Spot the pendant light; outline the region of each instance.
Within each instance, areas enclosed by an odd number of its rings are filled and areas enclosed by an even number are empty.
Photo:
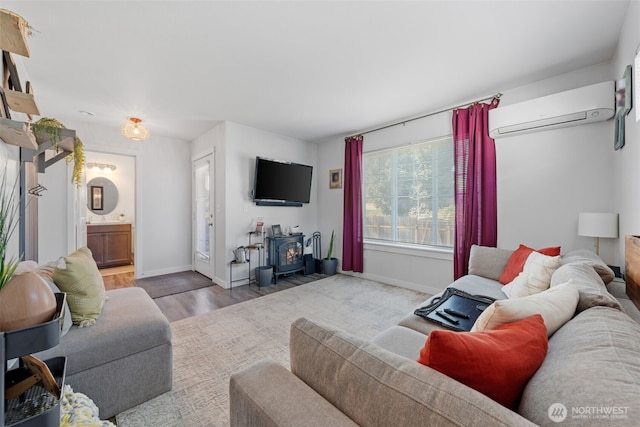
[[[141,124],[142,120],[133,116],[128,118],[129,121],[124,123],[121,130],[124,136],[135,141],[139,141],[148,139],[150,135],[149,131],[146,127]]]

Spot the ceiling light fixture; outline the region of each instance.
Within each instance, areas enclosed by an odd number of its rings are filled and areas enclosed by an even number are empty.
[[[135,141],[139,141],[148,139],[150,135],[149,131],[146,127],[141,124],[142,120],[133,116],[128,118],[129,121],[124,123],[121,128],[122,134],[126,137]]]
[[[91,162],[86,164],[86,168],[91,170],[93,172],[102,172],[111,173],[115,171],[117,169],[115,165],[107,163],[97,163]]]

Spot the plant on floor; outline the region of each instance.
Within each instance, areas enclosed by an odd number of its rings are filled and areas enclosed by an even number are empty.
[[[7,260],[7,252],[10,239],[17,226],[19,217],[19,204],[16,198],[18,194],[19,174],[12,184],[8,175],[8,161],[6,161],[0,184],[0,291],[4,286],[12,277],[21,259],[14,257]]]
[[[337,266],[337,259],[333,257],[333,249],[335,233],[332,229],[332,233],[330,241],[329,247],[326,258],[322,260],[324,274],[328,275],[332,275],[336,274]]]
[[[332,234],[331,237],[328,251],[326,259],[331,259],[332,257],[334,241],[334,230],[332,230]]]

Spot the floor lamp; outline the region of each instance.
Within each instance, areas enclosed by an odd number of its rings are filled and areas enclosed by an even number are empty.
[[[590,237],[595,237],[596,241],[595,245],[596,249],[596,254],[599,255],[599,238],[618,238],[618,213],[580,213],[578,223],[578,235]]]

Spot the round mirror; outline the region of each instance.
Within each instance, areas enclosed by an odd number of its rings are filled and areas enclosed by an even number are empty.
[[[87,208],[95,214],[104,215],[111,213],[115,208],[117,206],[119,197],[117,188],[111,180],[103,177],[98,177],[90,180],[87,185]]]

